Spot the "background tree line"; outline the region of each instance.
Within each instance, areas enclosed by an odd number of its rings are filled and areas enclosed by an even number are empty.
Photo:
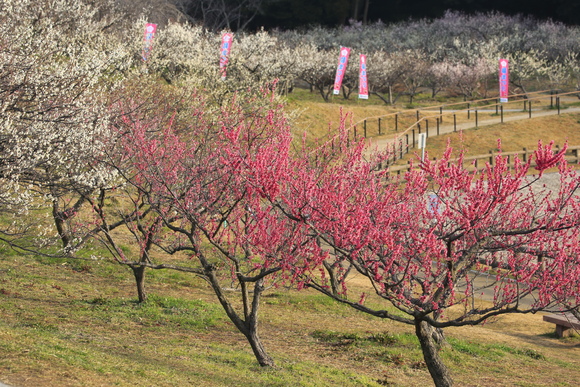
[[[178,8],[194,20],[202,23],[211,29],[226,27],[236,30],[245,29],[255,30],[261,27],[287,29],[318,25],[328,27],[346,26],[350,21],[373,23],[380,21],[389,23],[410,20],[439,18],[448,10],[463,12],[469,14],[498,12],[513,16],[520,15],[546,20],[550,19],[572,25],[580,23],[580,5],[574,2],[563,0],[549,2],[537,0],[493,1],[480,2],[468,0],[447,0],[435,2],[424,0],[407,1],[395,0],[380,1],[358,0],[237,0],[218,1],[214,0],[169,0]]]
[[[575,88],[579,83],[580,29],[559,23],[501,14],[480,14],[472,16],[456,12],[447,12],[440,19],[409,21],[390,24],[378,23],[366,25],[356,23],[340,28],[311,27],[307,29],[280,31],[239,32],[235,34],[228,71],[228,87],[239,87],[276,78],[284,85],[284,90],[291,90],[297,83],[310,87],[325,99],[330,97],[339,46],[351,47],[353,59],[359,54],[366,54],[368,58],[370,91],[388,103],[396,101],[398,96],[406,95],[411,98],[421,88],[429,88],[434,96],[443,91],[462,96],[467,99],[486,96],[497,86],[496,71],[498,57],[511,59],[511,81],[520,93],[532,88],[541,89]],[[158,70],[169,83],[188,78],[203,82],[216,66],[216,53],[221,34],[200,25],[172,22],[159,29],[148,68]],[[357,68],[352,59],[346,75],[343,96],[348,98],[357,85],[358,79]],[[150,14],[149,21],[161,20],[161,17]]]
[[[177,20],[186,19],[213,31],[217,31],[225,28],[239,32],[243,30],[256,31],[262,28],[269,30],[277,29],[286,30],[318,26],[330,28],[345,26],[355,23],[365,24],[406,22],[412,20],[431,20],[443,17],[446,12],[459,12],[473,16],[481,14],[496,13],[538,20],[559,22],[569,25],[580,25],[580,5],[575,2],[560,0],[548,2],[536,0],[494,1],[479,2],[468,0],[449,0],[434,2],[423,0],[409,1],[391,0],[381,1],[359,0],[176,0],[140,0],[136,2],[122,0],[117,3],[134,13],[144,11],[159,18],[156,23],[164,24],[169,19]]]

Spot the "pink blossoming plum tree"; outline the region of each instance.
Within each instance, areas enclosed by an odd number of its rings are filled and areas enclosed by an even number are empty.
[[[182,130],[190,125],[198,125],[196,118],[200,116],[200,107],[195,98],[191,101],[184,97],[183,91],[161,85],[141,79],[135,84],[128,83],[116,93],[114,98],[117,102],[111,106],[110,136],[103,140],[103,146],[98,157],[95,157],[95,164],[106,170],[114,171],[115,179],[111,180],[110,184],[87,192],[80,190],[74,191],[90,208],[69,221],[70,227],[80,241],[92,239],[105,247],[114,261],[127,266],[131,269],[135,278],[139,303],[147,300],[147,293],[145,287],[145,270],[148,265],[160,269],[169,268],[197,272],[185,267],[156,263],[154,257],[163,253],[163,219],[148,202],[151,187],[135,170],[132,159],[125,153],[126,136],[138,129],[143,131],[147,130],[151,141],[168,127]],[[132,248],[122,248],[129,241]],[[128,181],[138,185],[138,190]]]
[[[539,175],[529,176],[532,159],[526,162],[516,159],[512,170],[506,157],[498,154],[493,163],[480,170],[465,167],[462,156],[454,161],[450,148],[438,162],[426,161],[400,179],[376,170],[376,162],[364,160],[364,147],[341,148],[342,156],[325,159],[330,152],[322,148],[317,157],[300,158],[286,194],[279,197],[278,207],[291,219],[308,225],[336,255],[335,259],[342,260],[368,279],[369,289],[391,306],[378,309],[365,305],[366,293],[354,297],[345,290],[339,297],[330,290],[325,278],[309,277],[309,286],[364,313],[412,325],[421,346],[427,367],[437,387],[453,385],[450,372],[440,358],[438,340],[442,339],[441,328],[477,325],[493,317],[508,313],[533,313],[566,304],[568,309],[580,305],[580,195],[580,178],[563,162],[563,151],[553,155],[552,144],[543,147],[541,143],[534,159]],[[542,187],[545,169],[559,167],[560,185],[554,192]],[[484,291],[489,294],[489,299],[482,299]]]
[[[186,253],[192,258],[187,266],[177,267],[144,259],[129,263],[136,267],[167,268],[194,272],[208,282],[231,321],[247,339],[260,365],[269,367],[275,363],[267,353],[258,334],[258,313],[262,294],[269,287],[285,279],[280,274],[293,273],[298,276],[308,269],[307,258],[314,261],[319,250],[315,238],[308,233],[306,225],[292,221],[278,212],[267,198],[274,200],[281,194],[280,182],[290,174],[289,155],[291,136],[281,108],[277,103],[273,91],[268,94],[233,95],[222,107],[211,108],[199,94],[189,98],[197,99],[200,108],[188,127],[178,127],[171,119],[161,123],[150,117],[135,117],[128,113],[122,117],[115,155],[123,155],[114,162],[125,167],[118,170],[137,195],[146,197],[147,206],[154,210],[164,229],[156,238],[155,244],[169,254]],[[239,297],[239,309],[233,301],[232,297]]]

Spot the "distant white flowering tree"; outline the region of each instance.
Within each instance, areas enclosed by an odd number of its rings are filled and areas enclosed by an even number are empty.
[[[404,85],[405,91],[409,97],[409,103],[413,104],[414,97],[419,93],[420,88],[426,86],[429,75],[429,69],[430,65],[428,61],[427,56],[422,50],[406,50],[403,57],[401,59],[401,65],[403,69],[401,77],[402,84]]]
[[[71,244],[71,235],[66,223],[78,210],[84,201],[77,196],[69,194],[74,190],[91,190],[106,183],[112,177],[108,171],[95,166],[91,157],[100,151],[102,138],[106,138],[109,112],[106,106],[107,95],[128,70],[131,55],[111,36],[103,33],[115,20],[100,13],[99,8],[87,3],[72,0],[38,1],[26,0],[10,1],[0,4],[0,21],[4,29],[0,41],[0,177],[0,209],[14,215],[47,205],[63,245]],[[14,238],[23,230],[12,227],[3,231],[2,237],[15,244]],[[35,236],[43,235],[36,229]]]
[[[546,60],[542,52],[534,50],[531,50],[527,52],[519,51],[508,55],[510,62],[510,81],[515,87],[520,88],[523,93],[527,94],[529,82],[546,74]]]
[[[571,79],[575,86],[576,90],[580,90],[580,56],[578,53],[574,53],[570,52],[564,59],[564,65],[568,72]]]
[[[330,95],[332,89],[335,76],[338,56],[337,55],[338,50],[330,51],[319,50],[310,45],[310,56],[302,58],[303,60],[304,69],[301,78],[309,84],[311,88],[319,92],[325,101],[329,101]]]
[[[368,56],[367,61],[369,85],[371,93],[377,96],[384,102],[388,104],[394,104],[399,96],[393,96],[393,87],[399,80],[403,72],[402,62],[400,61],[402,54],[397,52],[391,54],[384,51],[376,51]]]
[[[441,80],[442,84],[444,85],[452,92],[463,96],[465,100],[480,96],[479,92],[488,77],[493,74],[495,69],[487,60],[481,58],[471,65],[467,65],[462,63],[455,63],[448,61],[439,62],[431,66],[431,71],[435,78]]]

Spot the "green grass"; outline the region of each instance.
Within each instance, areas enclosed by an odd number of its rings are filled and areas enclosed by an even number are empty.
[[[45,258],[24,257],[17,260],[4,258],[0,259],[0,312],[4,317],[0,323],[0,381],[20,380],[16,376],[30,373],[33,368],[39,369],[38,385],[56,383],[62,378],[63,385],[77,381],[84,385],[98,385],[97,381],[110,385],[188,385],[200,383],[207,385],[239,385],[278,386],[293,385],[316,386],[323,380],[339,385],[348,380],[350,385],[377,385],[367,376],[332,366],[321,366],[310,361],[296,361],[292,355],[281,353],[275,358],[282,367],[268,370],[257,365],[242,336],[231,326],[219,304],[207,300],[207,289],[200,289],[200,283],[190,279],[190,285],[195,286],[191,296],[187,296],[191,287],[179,287],[184,280],[182,273],[150,271],[149,282],[151,293],[147,302],[143,304],[136,303],[132,291],[130,273],[121,266],[110,264],[93,265],[90,270],[78,271],[68,262]],[[305,299],[288,297],[282,292],[280,298],[297,307],[296,314],[309,310],[320,301],[322,306],[329,303],[316,294],[306,295]],[[178,287],[182,297],[157,294]],[[204,299],[197,298],[200,290]],[[112,270],[117,276],[110,277]]]
[[[260,332],[267,349],[276,360],[277,367],[265,370],[257,365],[245,339],[232,325],[204,282],[186,274],[166,271],[147,271],[149,299],[145,304],[137,304],[131,272],[120,265],[103,262],[91,262],[89,270],[78,271],[70,262],[44,258],[0,256],[0,380],[9,384],[26,386],[47,385],[128,385],[289,386],[333,386],[428,385],[430,380],[412,327],[364,315],[310,290],[297,292],[281,288],[270,290],[262,300]],[[574,357],[564,358],[544,349],[461,337],[450,333],[442,353],[459,385],[475,378],[499,380],[522,369],[536,377],[547,369],[558,369],[559,382],[578,375]],[[561,345],[574,347],[578,340],[561,341],[539,336],[541,340],[559,341]]]
[[[509,354],[525,359],[540,360],[545,361],[546,357],[536,350],[525,348],[514,348],[504,344],[494,343],[482,345],[481,343],[453,338],[447,340],[453,350],[453,351],[473,357],[480,357],[498,361],[502,358]],[[461,356],[456,357],[461,359]]]
[[[357,332],[341,332],[316,330],[310,335],[319,341],[337,350],[348,352],[354,358],[360,361],[370,361],[372,358],[386,364],[391,364],[398,367],[410,367],[416,369],[427,369],[422,359],[417,339],[414,335],[407,333],[395,334],[388,332],[367,333]]]
[[[82,301],[77,313],[82,315],[91,316],[99,312],[106,312],[106,319],[110,321],[112,319],[140,324],[142,326],[153,327],[172,326],[185,327],[192,330],[205,329],[211,326],[215,326],[222,316],[221,310],[218,305],[198,300],[186,300],[169,297],[160,297],[156,295],[151,295],[146,303],[140,304],[132,300],[99,297],[86,301]]]

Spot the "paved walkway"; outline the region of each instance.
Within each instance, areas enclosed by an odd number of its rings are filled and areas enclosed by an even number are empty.
[[[404,138],[404,133],[410,133],[410,131],[405,132],[401,132],[396,135],[392,135],[394,134],[372,137],[369,138],[370,148],[383,149],[390,145],[399,138]],[[504,123],[514,121],[526,120],[558,114],[557,110],[532,110],[532,114],[530,119],[529,113],[525,113],[514,115],[504,116],[503,121]],[[502,123],[500,117],[490,119],[480,120],[479,119],[477,127],[489,126]],[[456,128],[457,131],[477,128],[476,127],[474,118],[468,122],[457,123]],[[455,125],[445,123],[439,127],[439,135],[455,132]],[[569,108],[560,111],[561,114],[580,113],[580,108]],[[429,138],[437,135],[434,129],[430,129]],[[449,113],[449,111],[444,111],[445,113]],[[438,111],[433,113],[438,114]]]

